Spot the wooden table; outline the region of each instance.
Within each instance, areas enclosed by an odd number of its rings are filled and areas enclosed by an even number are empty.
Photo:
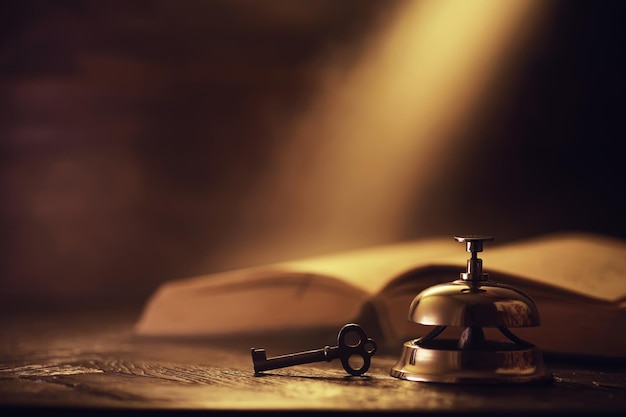
[[[466,415],[471,414],[547,414],[580,412],[626,415],[626,366],[622,363],[591,361],[570,361],[559,358],[546,358],[554,374],[554,382],[546,385],[483,386],[430,384],[404,381],[391,377],[388,371],[398,357],[390,353],[377,354],[368,373],[361,377],[348,376],[337,361],[298,366],[269,372],[262,376],[253,376],[250,347],[265,347],[269,356],[332,343],[333,335],[319,334],[274,336],[225,340],[159,340],[139,338],[131,333],[139,310],[125,310],[72,312],[52,314],[14,314],[1,316],[0,377],[0,405],[1,409],[35,412],[88,413],[189,413],[242,412],[259,413],[297,410],[331,413],[350,412],[432,414]]]

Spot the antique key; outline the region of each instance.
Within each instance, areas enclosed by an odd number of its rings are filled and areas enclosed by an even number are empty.
[[[339,358],[346,372],[354,376],[362,375],[369,369],[372,356],[376,353],[377,347],[376,342],[367,336],[363,329],[358,324],[350,323],[342,327],[338,334],[336,346],[327,346],[323,348],[279,356],[267,359],[265,350],[252,348],[251,353],[255,374],[268,370],[315,362],[328,361]]]

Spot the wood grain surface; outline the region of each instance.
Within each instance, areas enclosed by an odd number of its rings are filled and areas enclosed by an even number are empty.
[[[39,315],[12,315],[2,317],[0,356],[0,405],[5,410],[80,412],[238,412],[242,411],[259,413],[284,411],[337,412],[367,411],[372,413],[407,412],[414,414],[444,413],[519,414],[590,412],[623,414],[626,410],[626,370],[623,364],[570,362],[556,359],[549,361],[555,381],[547,385],[484,386],[428,384],[404,381],[388,376],[396,356],[385,353],[374,356],[369,372],[360,377],[352,377],[345,373],[338,361],[304,365],[267,372],[260,377],[253,374],[250,347],[265,347],[269,356],[297,351],[305,346],[316,348],[332,342],[321,333],[297,337],[290,335],[279,339],[274,334],[265,338],[230,340],[159,340],[138,338],[131,334],[136,312],[111,311]]]

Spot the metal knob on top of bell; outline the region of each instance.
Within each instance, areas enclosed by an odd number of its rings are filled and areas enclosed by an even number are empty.
[[[534,327],[540,324],[539,313],[533,300],[525,293],[512,287],[491,281],[482,268],[482,260],[476,255],[483,250],[483,243],[493,241],[494,237],[482,236],[457,236],[455,241],[466,243],[467,250],[471,255],[467,262],[467,270],[455,281],[430,287],[419,293],[413,300],[409,308],[408,320],[422,325],[433,326],[431,331],[422,337],[405,342],[399,359],[390,372],[392,376],[410,381],[449,383],[518,383],[547,382],[553,379],[546,367],[540,350],[530,343],[519,338],[509,329],[517,327]],[[500,339],[494,340],[486,337],[484,332],[496,329]],[[446,338],[438,336],[455,328],[458,337]]]

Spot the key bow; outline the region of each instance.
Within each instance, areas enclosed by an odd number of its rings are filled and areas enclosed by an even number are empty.
[[[356,376],[361,375],[369,369],[371,362],[371,358],[376,352],[377,348],[377,344],[372,338],[368,337],[364,330],[358,324],[350,323],[343,326],[340,331],[337,338],[337,349],[343,368],[351,375]],[[355,340],[352,336],[353,334],[357,336]]]

